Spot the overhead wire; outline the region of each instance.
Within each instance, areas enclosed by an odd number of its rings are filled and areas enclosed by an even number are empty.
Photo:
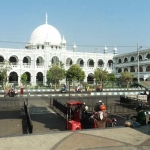
[[[137,45],[109,45],[105,47],[127,47],[125,48],[137,47]],[[7,43],[20,44],[30,44],[25,42],[11,41],[6,41],[0,40],[0,43]],[[78,44],[75,46],[82,47],[97,47],[95,48],[99,47],[103,47],[106,45],[86,45],[82,44],[84,45]],[[144,48],[145,47],[146,48],[150,48],[150,47],[146,46],[141,46]],[[67,45],[65,46],[74,46],[69,44]]]

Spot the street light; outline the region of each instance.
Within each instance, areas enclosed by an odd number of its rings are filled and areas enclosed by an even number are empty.
[[[137,42],[137,51],[138,59],[137,57],[138,61],[137,59],[138,63],[138,84],[140,82],[139,75],[139,49],[143,48],[142,47],[141,45],[140,48]]]
[[[70,100],[70,78],[67,78],[67,80],[69,83],[69,102]]]

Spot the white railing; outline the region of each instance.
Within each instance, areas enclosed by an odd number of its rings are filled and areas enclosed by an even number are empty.
[[[32,64],[30,63],[23,63],[23,65],[28,65],[28,66]]]
[[[89,65],[86,67],[94,67],[94,65]]]
[[[44,63],[36,63],[37,66],[44,66]]]

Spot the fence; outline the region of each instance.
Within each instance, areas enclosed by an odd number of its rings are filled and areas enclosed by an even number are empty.
[[[110,104],[112,105],[107,105],[106,107],[107,111],[109,114],[120,115],[133,114],[133,115],[137,113],[135,109],[136,107],[135,105],[131,104]],[[64,114],[66,114],[67,110],[67,108],[65,104],[66,103],[63,103],[55,99],[51,99],[50,102],[50,106],[54,106],[58,111]],[[88,110],[89,112],[93,112],[94,110],[95,105],[86,105],[88,106]],[[73,113],[73,109],[72,112],[70,113]]]
[[[55,84],[54,84],[49,81],[46,82],[38,80],[36,82],[26,81],[26,83],[24,83],[24,88],[27,89],[53,89],[55,88]],[[104,81],[103,84],[103,88],[127,88],[127,86],[126,85],[126,81],[125,83],[120,81]],[[101,82],[92,80],[88,80],[87,82],[81,82],[83,86],[84,90],[86,88],[84,87],[90,86],[90,88],[95,89],[96,89],[96,88],[98,84],[102,84]],[[22,84],[20,82],[16,81],[8,81],[8,83],[6,84],[10,85],[14,84],[16,88],[20,88],[20,87]],[[75,88],[78,84],[80,82],[76,81],[74,81],[70,82],[70,84],[71,88]],[[69,85],[69,82],[64,80],[64,81],[59,83],[59,84],[56,85],[56,88],[61,88],[61,84],[65,84]],[[5,88],[3,86],[4,83],[1,79],[0,82],[0,89],[1,89]],[[131,87],[133,87],[131,84],[128,88]]]
[[[29,111],[27,104],[27,101],[24,101],[24,108],[26,119],[28,129],[29,133],[32,133],[33,131],[33,126],[32,122]]]
[[[60,112],[59,113],[63,114],[63,115],[66,119],[67,111],[67,105],[63,103],[62,104],[59,100],[58,102],[57,99],[53,99],[53,108],[54,106],[56,110]],[[93,128],[94,128],[94,120],[89,120],[89,116],[85,115],[82,113],[82,120],[81,118],[82,128],[86,129]],[[73,116],[74,110],[72,107],[69,112],[71,114],[68,116],[69,118]]]

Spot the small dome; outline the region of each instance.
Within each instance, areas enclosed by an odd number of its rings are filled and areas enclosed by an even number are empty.
[[[117,49],[118,48],[114,47],[113,51],[117,51]]]
[[[105,46],[103,50],[106,51],[107,51],[108,48]]]
[[[107,47],[105,46],[103,50],[105,55],[107,52]]]
[[[76,49],[77,47],[75,44],[74,42],[73,49]]]
[[[43,44],[46,42],[49,42],[51,46],[52,45],[60,45],[61,43],[61,36],[58,30],[54,27],[48,24],[43,24],[45,25],[42,25],[38,27],[32,32],[29,43],[32,45]]]

